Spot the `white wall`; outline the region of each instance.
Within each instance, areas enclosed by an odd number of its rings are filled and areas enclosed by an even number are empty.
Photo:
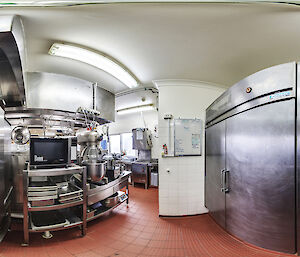
[[[159,214],[169,216],[191,215],[205,213],[207,210],[204,205],[204,132],[203,135],[202,156],[192,157],[175,157],[161,158],[162,147],[159,150]],[[206,108],[219,96],[226,90],[217,86],[206,83],[194,81],[172,80],[153,81],[159,90],[159,112],[158,116],[159,132],[159,147],[168,142],[168,122],[162,118],[167,114],[172,114],[174,118],[198,118],[203,120],[203,129],[204,131],[205,112]]]
[[[152,137],[153,144],[152,151],[152,158],[158,158],[158,133],[154,131],[158,126],[158,114],[157,109],[153,111],[147,111],[135,113],[120,115],[116,114],[115,121],[109,125],[109,131],[110,135],[123,133],[130,132],[135,128],[145,128],[144,120],[146,124],[146,127],[150,129]],[[116,96],[115,101],[115,106],[116,110],[122,109],[134,106],[147,104],[152,103],[157,107],[157,96],[159,95],[148,90],[140,90],[138,91],[133,91],[132,93],[128,93]],[[141,99],[144,98],[144,101]]]

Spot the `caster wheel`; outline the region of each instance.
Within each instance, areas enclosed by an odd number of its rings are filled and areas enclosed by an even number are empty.
[[[44,239],[50,239],[54,236],[49,232],[51,231],[45,231],[42,236]]]

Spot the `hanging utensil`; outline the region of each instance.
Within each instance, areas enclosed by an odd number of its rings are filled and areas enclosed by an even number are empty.
[[[28,128],[24,126],[17,126],[12,130],[11,137],[12,141],[16,144],[21,145],[25,145],[30,139],[30,132]]]

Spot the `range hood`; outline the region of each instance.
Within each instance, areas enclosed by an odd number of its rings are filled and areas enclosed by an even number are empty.
[[[0,16],[0,85],[0,99],[2,100],[2,104],[6,107],[19,106],[23,106],[25,103],[25,93],[24,82],[25,80],[23,72],[22,65],[25,65],[25,47],[24,34],[22,22],[19,16]]]
[[[94,83],[65,75],[42,72],[24,72],[24,67],[26,67],[26,61],[24,31],[22,22],[19,16],[12,15],[10,16],[0,16],[0,104],[5,110],[5,116],[12,125],[18,125],[21,121],[28,126],[46,126],[50,124],[57,124],[68,127],[85,127],[94,122],[101,124],[107,123],[115,120],[115,95],[105,90]]]

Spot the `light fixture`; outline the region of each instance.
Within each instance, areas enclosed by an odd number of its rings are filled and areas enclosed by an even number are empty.
[[[138,86],[138,82],[136,78],[128,71],[118,63],[111,58],[99,52],[92,51],[84,48],[72,45],[59,43],[54,43],[49,50],[50,55],[68,58],[82,62],[90,65],[100,69],[110,74],[119,80],[129,88],[133,88]]]
[[[141,105],[127,108],[121,109],[116,111],[118,115],[120,115],[132,113],[146,111],[155,110],[155,108],[153,104],[148,104],[144,105]]]

